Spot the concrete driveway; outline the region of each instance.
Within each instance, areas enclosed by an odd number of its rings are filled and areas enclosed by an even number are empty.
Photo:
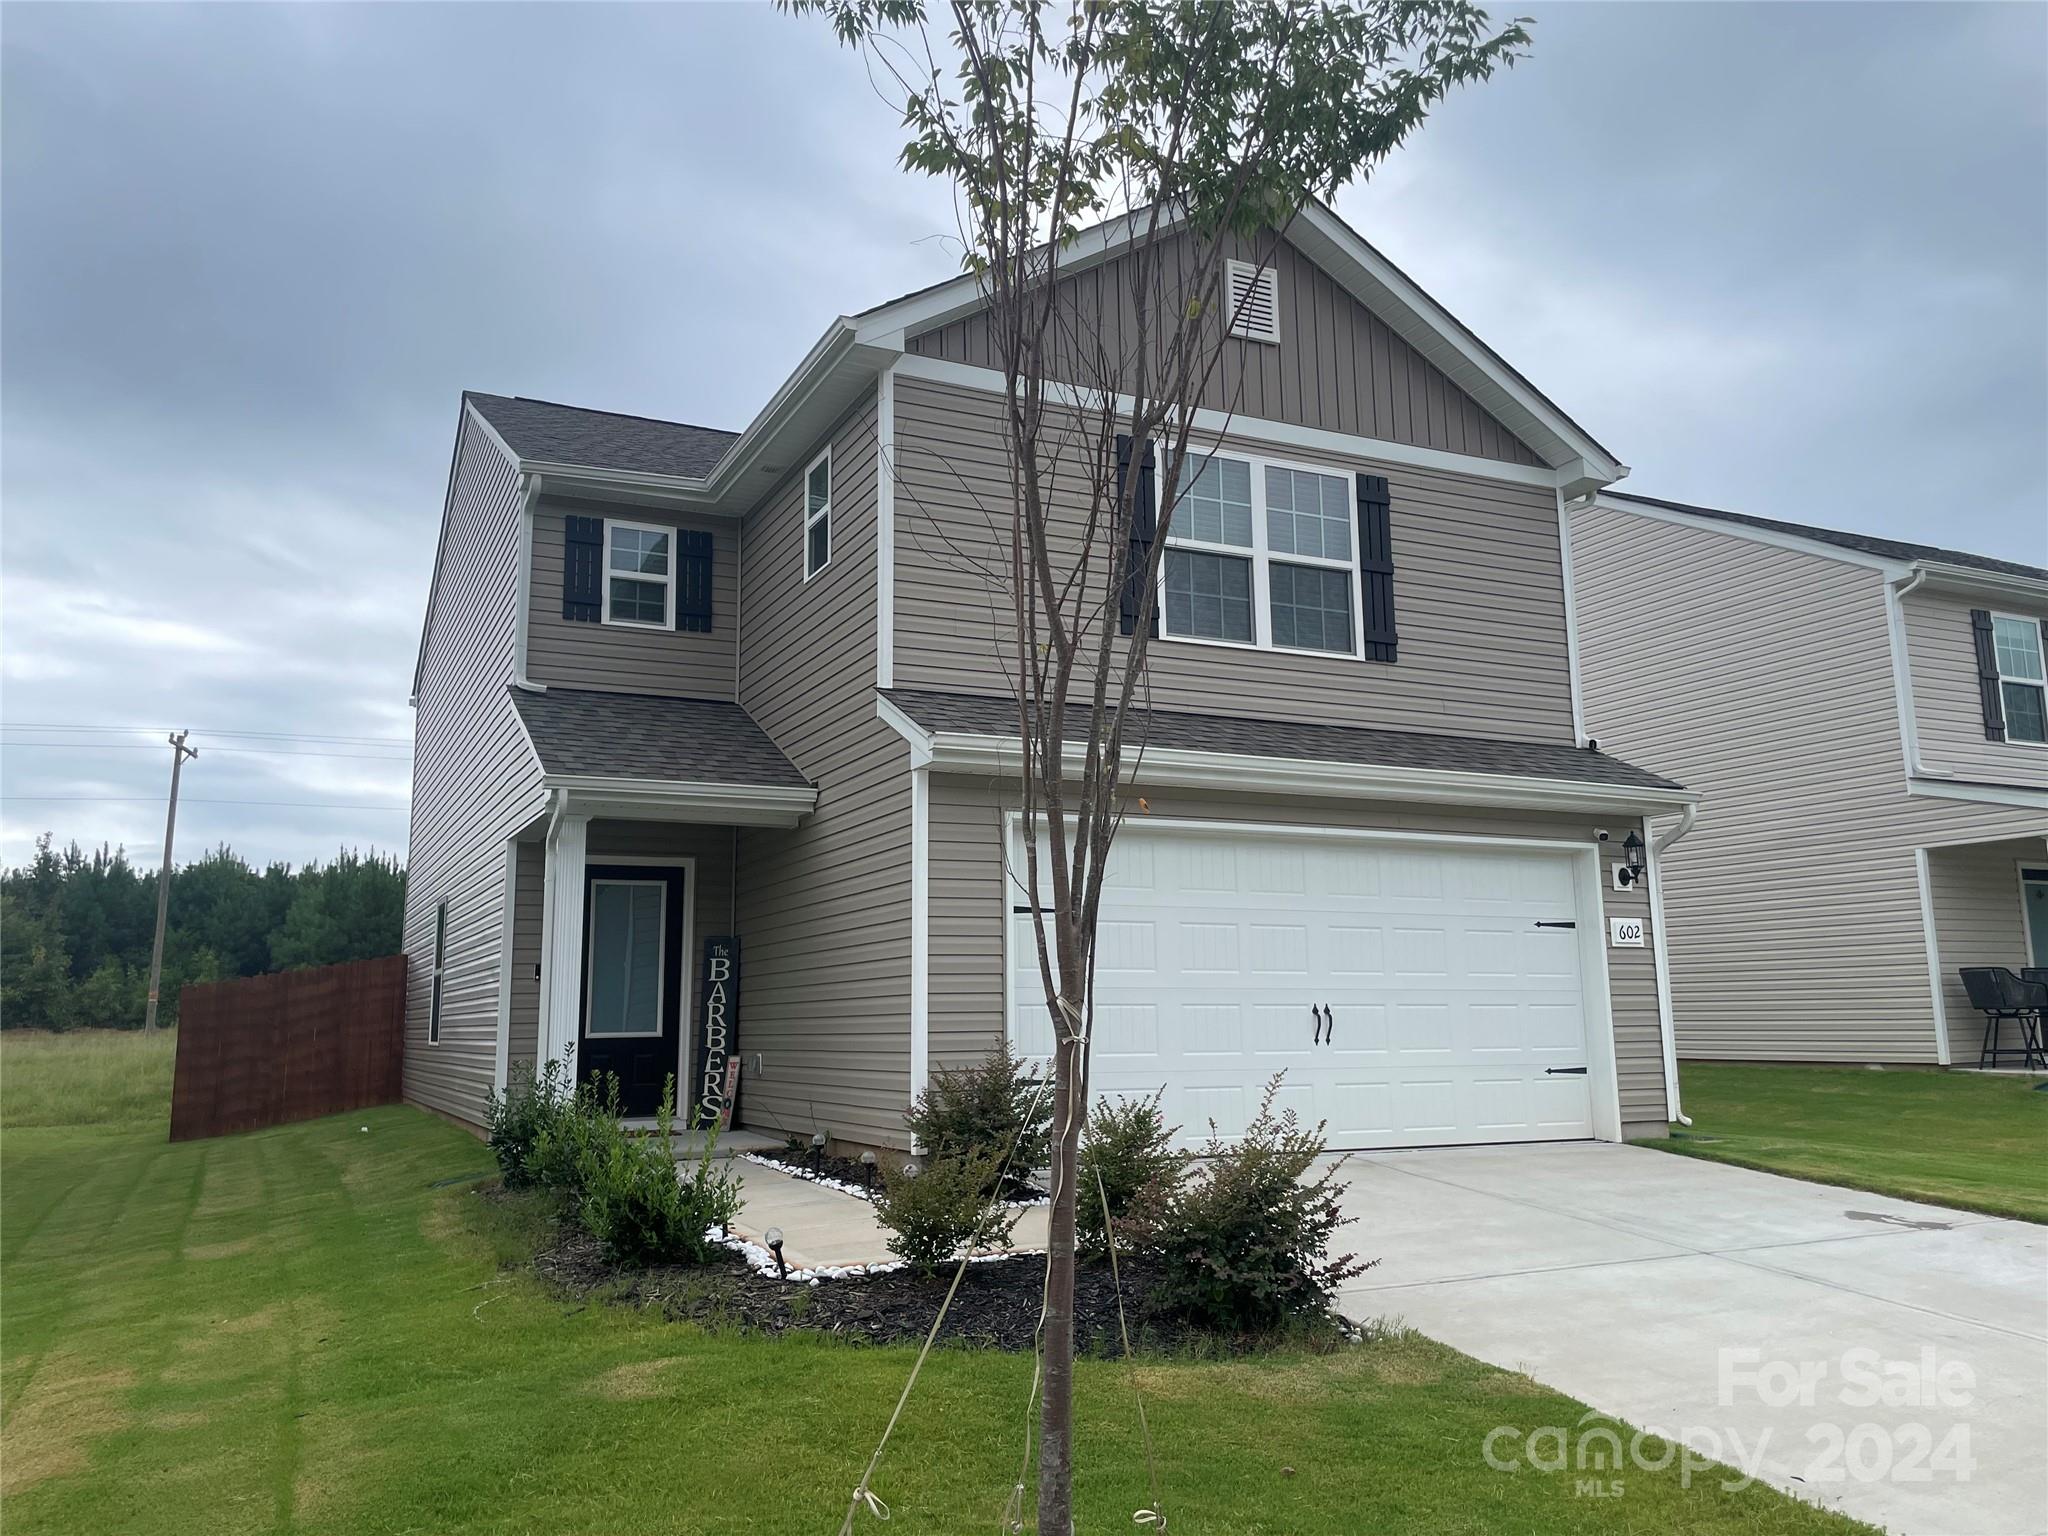
[[[1862,1520],[1913,1536],[2039,1536],[2048,1530],[2048,1228],[1930,1207],[1624,1146],[1579,1143],[1353,1155],[1345,1246],[1382,1261],[1343,1294],[1349,1316],[1395,1319],[1490,1363],[1526,1373],[1597,1408]],[[1559,1437],[1497,1438],[1490,1454],[1502,1466],[1603,1450],[1567,1424]]]

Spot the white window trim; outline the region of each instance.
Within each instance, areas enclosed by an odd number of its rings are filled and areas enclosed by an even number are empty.
[[[1993,611],[1991,617],[1994,625],[1992,651],[1994,663],[1999,668],[2000,708],[2004,715],[2004,685],[2009,681],[2017,685],[2038,688],[2043,692],[2044,716],[2048,716],[2048,637],[2043,636],[2041,619],[2026,615]],[[1996,625],[1999,619],[2029,627],[2034,638],[2037,653],[2043,664],[2042,678],[2010,677],[2004,673],[1996,642]],[[2007,744],[2039,750],[2048,748],[2048,739],[2040,742],[2014,738],[2008,720],[2006,736]]]
[[[1216,543],[1190,538],[1176,531],[1185,503],[1176,499],[1164,542],[1168,551],[1177,548],[1251,561],[1254,638],[1250,643],[1170,633],[1166,613],[1166,557],[1159,561],[1156,606],[1159,617],[1159,643],[1211,646],[1237,651],[1258,651],[1363,663],[1365,659],[1356,477],[1327,467],[1229,448],[1197,449],[1190,445],[1187,462],[1195,464],[1208,457],[1237,459],[1250,465],[1252,489],[1252,545],[1248,547]],[[1264,472],[1271,467],[1335,478],[1343,483],[1352,551],[1349,562],[1269,550]],[[1353,649],[1348,653],[1308,647],[1283,646],[1272,643],[1270,569],[1273,563],[1349,571]]]
[[[429,1015],[427,1041],[428,1045],[439,1045],[441,1036],[441,1025],[445,991],[448,902],[443,898],[436,903]]]
[[[666,1034],[665,1027],[668,910],[668,882],[663,879],[640,880],[611,877],[593,877],[588,880],[589,892],[586,900],[584,1002],[582,1013],[582,1038],[593,1043],[606,1043],[622,1040],[660,1038]],[[596,888],[600,886],[652,886],[659,893],[660,905],[657,929],[659,944],[657,963],[656,1027],[650,1031],[593,1032],[590,1028],[594,998],[595,966],[589,962],[594,958],[594,928],[597,918]],[[679,1075],[678,1098],[682,1094]]]
[[[674,526],[605,518],[601,565],[601,615],[603,624],[654,630],[674,630],[677,567],[679,558],[678,530]],[[614,530],[626,530],[664,535],[668,538],[668,573],[661,577],[643,573],[615,572],[610,564]],[[648,583],[660,582],[664,588],[664,621],[658,625],[646,620],[615,618],[612,613],[611,584],[615,573],[622,578]]]
[[[1230,306],[1228,333],[1232,338],[1274,345],[1280,345],[1278,275],[1274,266],[1231,259],[1225,262],[1225,303]],[[1235,290],[1240,280],[1248,281],[1254,289],[1261,283],[1270,284],[1272,325],[1266,329],[1255,328],[1243,322],[1240,308],[1235,298]]]
[[[829,446],[808,463],[799,482],[799,496],[803,579],[807,583],[828,569],[833,559],[833,526],[832,517],[836,488],[831,462],[831,450]],[[827,495],[823,507],[813,513],[809,506],[809,485],[811,477],[821,463],[825,466],[827,474]],[[822,521],[826,526],[826,556],[814,569],[810,562],[810,539],[813,526]]]

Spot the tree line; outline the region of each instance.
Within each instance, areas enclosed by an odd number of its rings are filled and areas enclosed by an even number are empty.
[[[183,985],[395,954],[402,946],[405,872],[395,856],[343,849],[328,863],[273,863],[259,871],[225,844],[173,871],[158,1022],[175,1023],[179,988]],[[46,833],[27,866],[0,868],[0,1028],[55,1030],[93,1027],[139,1029],[144,1019],[159,873],[137,869],[120,848],[83,852],[75,842],[59,851]]]

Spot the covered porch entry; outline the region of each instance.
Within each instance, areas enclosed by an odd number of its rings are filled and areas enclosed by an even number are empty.
[[[1978,1066],[1987,1020],[1971,1003],[1959,972],[1966,967],[2002,967],[2017,974],[2031,967],[2048,967],[2048,834],[1928,847],[1918,850],[1930,964],[1946,1035],[1944,1061],[1958,1067]]]
[[[724,1103],[740,973],[736,889],[742,828],[793,828],[815,804],[816,792],[745,713],[730,703],[552,691],[521,698],[520,713],[546,771],[549,810],[512,844],[508,866],[505,1068],[539,1070],[552,1060],[576,1083],[616,1084],[621,1108],[630,1119],[650,1119],[671,1090],[677,1124],[688,1126],[699,1108]]]

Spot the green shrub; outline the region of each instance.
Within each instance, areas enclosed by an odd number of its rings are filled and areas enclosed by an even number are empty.
[[[617,1078],[604,1073],[599,1081],[580,1083],[571,1094],[565,1095],[539,1125],[525,1163],[530,1183],[557,1194],[571,1209],[581,1202],[587,1169],[599,1149],[623,1135]]]
[[[573,1096],[564,1084],[562,1063],[550,1059],[537,1077],[529,1065],[510,1081],[502,1098],[493,1089],[487,1101],[488,1143],[508,1188],[522,1188],[541,1182],[536,1163],[536,1145],[544,1131],[573,1108]]]
[[[1291,1110],[1275,1114],[1274,1101],[1284,1074],[1276,1074],[1266,1086],[1258,1114],[1240,1137],[1227,1145],[1212,1128],[1201,1153],[1208,1163],[1202,1176],[1142,1192],[1127,1224],[1135,1247],[1158,1256],[1163,1270],[1153,1302],[1202,1327],[1233,1334],[1266,1333],[1295,1326],[1331,1323],[1336,1288],[1370,1267],[1352,1255],[1330,1256],[1330,1242],[1347,1219],[1340,1212],[1341,1161],[1307,1177],[1326,1147],[1322,1123],[1309,1131]]]
[[[1048,1161],[1052,1106],[1052,1093],[1040,1091],[1040,1080],[1004,1045],[986,1060],[970,1067],[937,1070],[904,1119],[920,1145],[933,1159],[951,1157],[986,1163],[992,1182],[1008,1160],[1012,1185],[1020,1185]]]
[[[704,1152],[689,1179],[680,1177],[670,1147],[675,1081],[672,1075],[666,1084],[653,1135],[629,1134],[615,1113],[590,1116],[580,1151],[580,1216],[607,1259],[634,1267],[662,1263],[702,1263],[715,1251],[710,1229],[727,1227],[740,1210],[740,1196],[727,1166],[715,1158],[715,1130],[708,1133]],[[617,1105],[615,1084],[608,1104]]]
[[[991,1200],[991,1190],[1000,1169],[1000,1159],[986,1153],[978,1155],[938,1155],[887,1170],[875,1201],[876,1216],[891,1231],[885,1246],[913,1267],[927,1274],[956,1256],[963,1247],[1007,1247],[1018,1216],[1017,1210]]]
[[[1129,1246],[1122,1234],[1125,1221],[1141,1192],[1152,1188],[1155,1200],[1169,1200],[1186,1173],[1187,1159],[1172,1145],[1179,1128],[1164,1125],[1159,1094],[1149,1098],[1100,1101],[1086,1125],[1080,1150],[1077,1195],[1077,1236],[1083,1253],[1100,1256],[1107,1253],[1103,1206],[1106,1197],[1110,1220],[1117,1228],[1119,1249]]]

